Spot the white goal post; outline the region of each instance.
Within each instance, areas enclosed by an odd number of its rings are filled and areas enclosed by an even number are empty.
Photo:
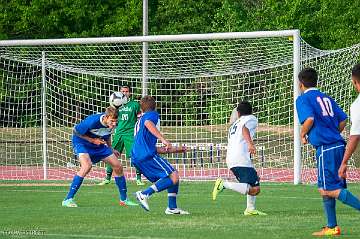
[[[287,182],[291,180],[295,184],[314,181],[315,175],[312,150],[308,147],[301,147],[300,128],[295,108],[295,100],[300,93],[297,76],[303,66],[315,67],[323,78],[322,87],[336,93],[333,98],[341,101],[343,107],[352,98],[350,80],[342,90],[332,90],[338,83],[328,80],[349,78],[349,67],[359,59],[359,53],[355,54],[353,49],[359,49],[359,45],[335,51],[323,51],[313,48],[301,40],[299,30],[273,31],[172,35],[123,37],[28,40],[10,40],[0,41],[0,75],[1,79],[0,96],[1,121],[0,145],[5,151],[0,157],[0,179],[69,179],[76,169],[77,164],[72,155],[70,143],[71,127],[88,114],[102,111],[107,105],[107,98],[112,91],[117,91],[121,85],[131,85],[135,98],[148,93],[157,98],[165,134],[176,144],[186,144],[190,150],[187,154],[169,156],[184,178],[199,180],[230,176],[224,162],[228,121],[232,109],[240,99],[247,99],[254,104],[260,124],[257,139],[258,153],[254,160],[261,177],[266,181]],[[103,163],[90,176],[94,178],[103,178]],[[127,176],[132,177],[134,173],[127,160],[122,160],[127,167]],[[144,41],[149,44],[148,55],[142,55]],[[142,57],[147,58],[147,64],[143,63]],[[355,179],[359,172],[354,168]],[[147,72],[146,78],[142,72]]]

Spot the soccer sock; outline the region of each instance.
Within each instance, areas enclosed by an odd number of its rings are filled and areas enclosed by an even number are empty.
[[[255,210],[256,206],[255,208],[256,196],[248,195],[247,196],[247,209],[250,210]]]
[[[346,189],[342,189],[339,194],[338,199],[339,200],[343,203],[352,207],[358,210],[360,210],[360,200],[349,191]]]
[[[142,194],[150,196],[151,195],[156,191],[157,191],[157,189],[155,185],[154,184],[152,185],[146,189],[142,191]]]
[[[124,176],[118,177],[120,176],[115,176],[114,178],[120,194],[120,200],[125,201],[127,198],[127,193],[126,180]]]
[[[74,197],[81,185],[84,179],[85,178],[77,175],[75,175],[73,179],[71,186],[70,184],[70,189],[65,199],[66,200],[71,198],[75,198]]]
[[[160,179],[154,184],[148,188],[146,190],[142,191],[142,193],[149,196],[151,195],[155,192],[160,192],[172,186],[173,184],[172,179],[171,181],[170,177],[165,177]]]
[[[139,170],[137,168],[136,171],[136,180],[142,181],[141,180],[141,174]]]
[[[223,184],[226,189],[230,189],[234,191],[238,192],[245,195],[246,194],[247,194],[249,189],[249,185],[245,183],[226,182],[223,183],[225,184]]]
[[[107,180],[111,180],[111,178],[113,170],[111,166],[112,165],[106,164],[106,178]]]
[[[179,186],[179,184],[175,184],[177,185],[174,185],[167,189],[168,193],[168,208],[172,209],[177,208],[177,197]]]
[[[336,202],[335,198],[332,198],[325,196],[323,198],[323,203],[325,215],[327,219],[327,226],[330,228],[334,228],[336,225],[337,227],[336,210]]]

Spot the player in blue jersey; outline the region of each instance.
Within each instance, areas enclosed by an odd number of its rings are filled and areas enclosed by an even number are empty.
[[[81,167],[79,171],[74,177],[68,193],[66,197],[62,202],[62,206],[67,207],[78,207],[74,200],[74,197],[81,185],[85,176],[90,172],[92,165],[98,163],[100,160],[110,164],[114,170],[114,178],[120,194],[120,199],[119,204],[122,206],[135,206],[137,204],[127,199],[127,190],[125,178],[123,175],[123,171],[121,163],[117,158],[119,156],[119,152],[111,148],[111,134],[117,123],[118,114],[118,110],[112,107],[108,107],[104,113],[90,115],[74,127],[72,141],[74,153],[76,154],[80,163]]]
[[[296,99],[296,106],[299,119],[302,125],[301,130],[301,139],[303,144],[309,143],[314,146],[316,150],[316,155],[318,172],[318,189],[323,199],[323,203],[325,214],[327,218],[327,225],[320,231],[312,234],[317,236],[340,235],[340,230],[336,218],[336,199],[360,211],[360,201],[351,193],[346,188],[346,181],[338,176],[338,171],[342,161],[345,149],[345,142],[341,135],[341,133],[345,127],[347,116],[332,98],[316,89],[318,77],[317,72],[311,68],[305,68],[299,74],[300,88],[303,94]]]
[[[179,177],[178,173],[170,163],[159,155],[159,153],[165,153],[184,152],[185,148],[173,148],[170,142],[166,140],[159,130],[160,120],[159,115],[155,110],[156,104],[154,98],[150,96],[144,96],[139,103],[143,114],[139,121],[135,124],[135,133],[134,144],[132,150],[131,158],[132,162],[150,182],[155,183],[143,191],[136,192],[136,197],[143,208],[147,211],[149,211],[148,198],[156,192],[160,192],[167,189],[168,193],[168,206],[164,213],[169,214],[189,214],[188,212],[178,208],[176,199],[179,188]],[[166,146],[164,147],[155,147],[158,139]]]

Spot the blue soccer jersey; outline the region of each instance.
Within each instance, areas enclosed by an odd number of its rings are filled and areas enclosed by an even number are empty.
[[[74,127],[74,131],[81,135],[85,135],[91,138],[101,138],[105,140],[105,141],[109,139],[113,130],[102,124],[102,117],[104,117],[104,113],[100,113],[102,114],[97,114],[91,115],[86,118]],[[112,149],[105,144],[96,145],[92,143],[87,140],[81,138],[75,134],[74,134],[72,138],[74,152],[78,157],[80,153],[85,153],[89,154],[91,160],[93,164],[94,164],[106,158],[113,154]]]
[[[74,129],[77,133],[81,135],[85,135],[92,138],[101,138],[105,140],[109,139],[112,133],[112,129],[108,128],[108,126],[102,124],[101,121],[102,117],[104,117],[104,113],[99,113],[101,114],[94,114],[89,116],[80,122],[79,124],[75,125]],[[81,144],[87,147],[96,148],[100,147],[102,145],[98,145],[91,143],[88,141],[79,137],[75,134],[74,133],[72,140],[74,145],[77,144]]]
[[[132,150],[131,155],[132,162],[138,162],[153,158],[157,153],[156,147],[157,139],[145,126],[145,121],[150,120],[155,126],[159,127],[159,121],[160,123],[159,114],[155,111],[149,111],[142,115],[142,116],[135,126],[135,133],[134,142]]]
[[[333,144],[339,142],[345,142],[341,135],[339,131],[339,123],[347,119],[346,113],[341,109],[333,99],[315,88],[310,88],[297,98],[296,102],[296,106],[299,120],[302,125],[305,121],[305,120],[311,117],[315,120],[312,127],[308,133],[308,139],[311,144],[316,148],[323,145],[328,145]]]

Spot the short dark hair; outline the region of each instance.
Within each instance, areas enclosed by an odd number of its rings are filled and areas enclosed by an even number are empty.
[[[155,99],[151,96],[148,95],[141,98],[140,103],[141,110],[144,112],[151,111],[155,110],[156,106],[156,104]]]
[[[240,113],[241,116],[250,115],[252,114],[252,108],[251,104],[247,101],[243,101],[239,103],[237,107],[237,112]]]
[[[114,119],[118,119],[118,109],[117,109],[114,107],[110,106],[106,108],[105,115],[110,117]]]
[[[318,76],[318,74],[316,70],[312,68],[305,68],[300,72],[298,76],[299,80],[306,88],[315,87],[317,86]]]
[[[130,91],[128,92],[131,92],[131,87],[127,85],[122,85],[120,88],[120,89],[125,88],[126,88]]]
[[[352,77],[354,77],[359,83],[360,81],[360,64],[356,64],[352,69]]]

